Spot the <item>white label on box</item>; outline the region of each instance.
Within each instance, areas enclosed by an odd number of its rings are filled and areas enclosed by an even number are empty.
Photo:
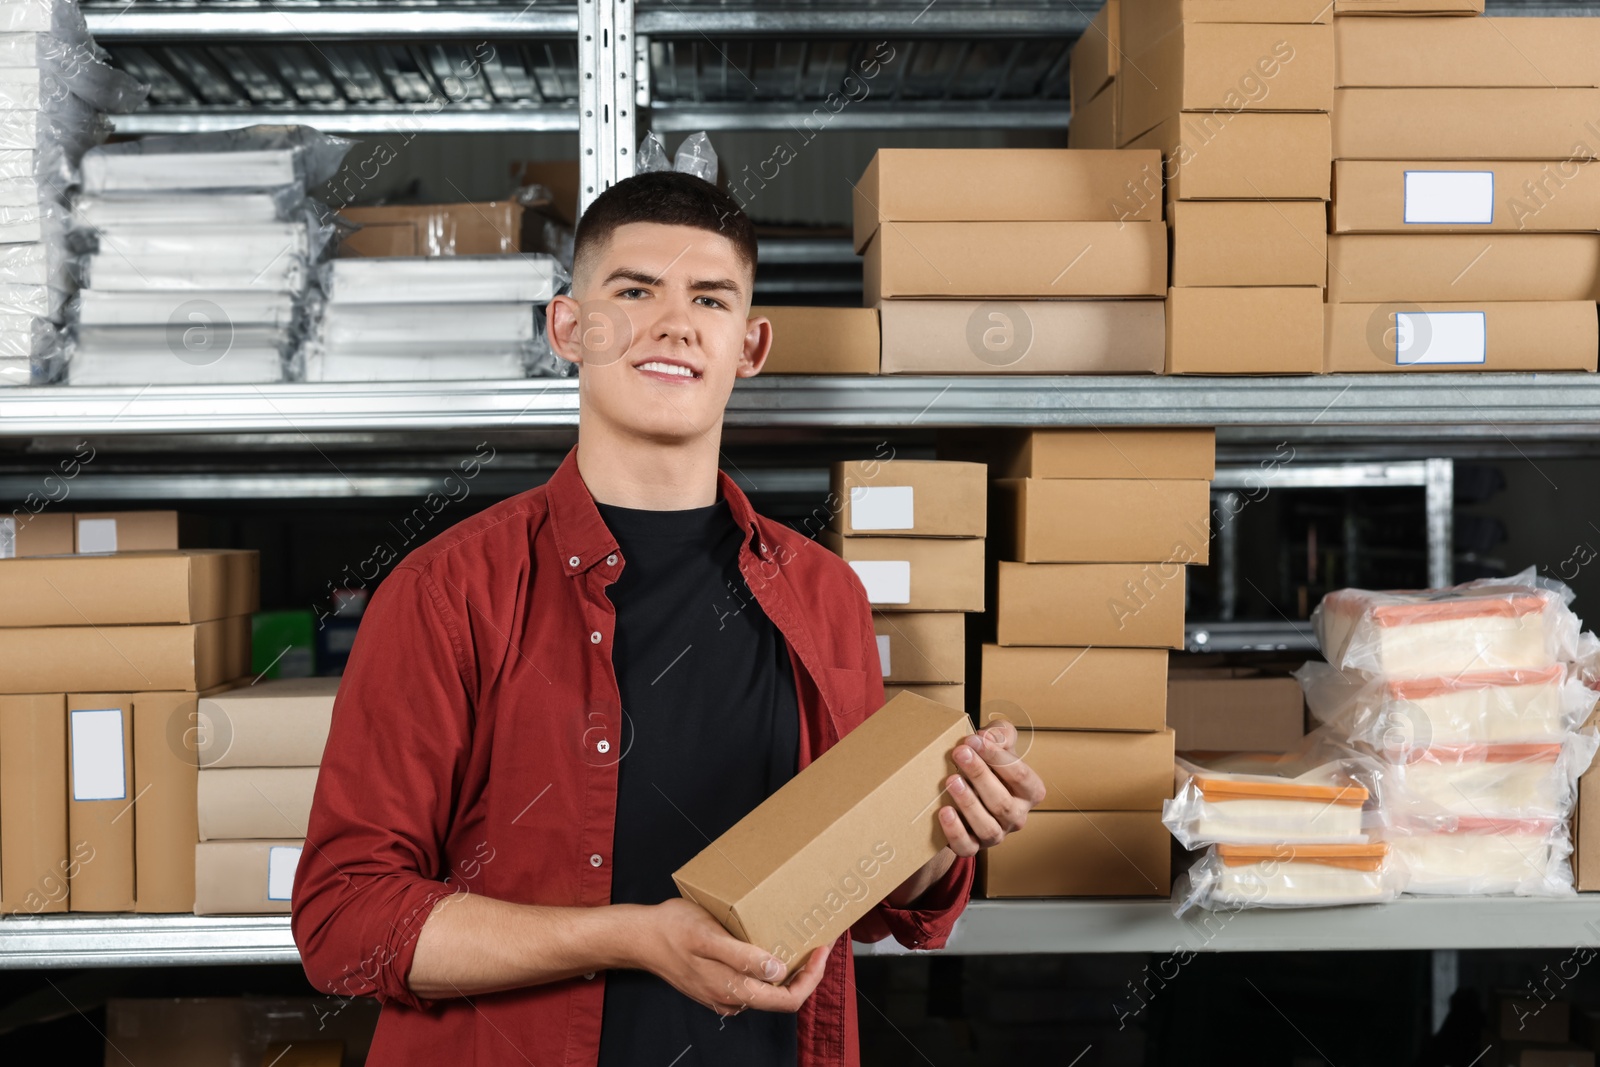
[[[874,604],[910,604],[910,561],[881,561],[865,560],[850,563],[865,588],[869,601]]]
[[[1425,364],[1482,364],[1486,362],[1486,313],[1479,311],[1458,312],[1395,312],[1396,364],[1401,366]]]
[[[1489,224],[1493,222],[1494,176],[1492,171],[1405,171],[1404,222],[1408,224]]]
[[[851,488],[851,505],[850,526],[852,531],[903,530],[914,530],[914,492],[912,486],[855,486]]]
[[[72,710],[70,714],[72,760],[72,797],[74,801],[120,800],[126,797],[123,712],[121,708]]]
[[[876,639],[882,674],[886,677],[890,676],[892,672],[891,668],[890,635],[876,635]]]
[[[79,519],[77,526],[77,541],[76,552],[81,553],[104,553],[117,551],[117,519]]]
[[[268,862],[267,890],[266,895],[268,900],[287,901],[291,899],[291,892],[295,874],[302,852],[302,847],[274,846],[269,848]]]

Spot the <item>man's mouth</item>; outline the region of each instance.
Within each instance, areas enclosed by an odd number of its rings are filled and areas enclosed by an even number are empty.
[[[638,371],[674,377],[690,379],[697,379],[701,376],[686,365],[657,360],[649,360],[635,366]]]

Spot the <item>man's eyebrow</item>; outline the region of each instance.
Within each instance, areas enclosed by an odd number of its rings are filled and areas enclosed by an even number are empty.
[[[650,272],[635,268],[619,267],[611,272],[601,285],[608,285],[617,280],[627,280],[649,285],[660,284],[661,279]]]
[[[689,288],[693,291],[701,292],[712,291],[721,291],[739,294],[742,290],[740,284],[730,279],[723,278],[717,279],[696,280],[690,283]]]
[[[653,286],[661,284],[661,278],[648,271],[637,268],[620,267],[612,271],[601,285],[607,286],[617,281],[622,280]],[[689,283],[689,290],[696,292],[726,292],[736,296],[742,293],[742,288],[735,280],[724,278],[698,279]]]

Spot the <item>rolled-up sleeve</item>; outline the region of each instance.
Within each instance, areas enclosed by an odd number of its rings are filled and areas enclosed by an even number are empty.
[[[318,988],[340,996],[368,995],[421,1008],[429,1004],[409,991],[407,980],[419,933],[438,901],[454,892],[445,881],[444,846],[471,739],[472,706],[462,634],[430,575],[404,564],[381,583],[363,617],[339,689],[317,783],[306,842],[292,892],[292,929],[308,978]]]

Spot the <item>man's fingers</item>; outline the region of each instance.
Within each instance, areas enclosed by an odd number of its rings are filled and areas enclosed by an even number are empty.
[[[976,794],[971,783],[957,775],[948,780],[948,792],[955,807],[976,840],[984,847],[992,847],[1004,839],[1007,829]],[[1002,806],[1011,803],[1010,798],[1008,794],[999,802]],[[990,783],[993,788],[1000,788],[990,775]]]
[[[991,726],[981,733],[969,736],[957,749],[957,757],[964,746],[980,758],[963,762],[958,759],[958,765],[969,778],[979,779],[979,764],[986,770],[991,770],[1005,792],[1023,802],[1023,811],[1030,809],[1045,799],[1046,787],[1036,772],[1014,752],[1015,733],[1013,728],[1011,743],[1004,747],[998,746],[988,734],[995,728]],[[980,786],[979,792],[988,802],[998,797]],[[994,804],[990,803],[991,810],[996,810]]]
[[[757,947],[748,944],[719,929],[704,948],[704,954],[753,981],[769,983],[777,983],[783,980],[786,969],[775,956]]]
[[[943,805],[938,812],[938,818],[948,844],[958,857],[968,857],[975,856],[981,848],[973,837],[963,820],[953,807]]]
[[[981,752],[969,743],[979,735],[975,735],[954,748],[955,762],[971,787],[970,795],[958,794],[952,782],[951,796],[980,840],[988,846],[999,842],[986,839],[987,826],[972,810],[972,804],[979,803],[999,826],[1002,834],[1020,829],[1032,804],[1016,796],[1013,787],[999,777],[986,761],[990,753],[996,750],[992,744],[985,744]]]

